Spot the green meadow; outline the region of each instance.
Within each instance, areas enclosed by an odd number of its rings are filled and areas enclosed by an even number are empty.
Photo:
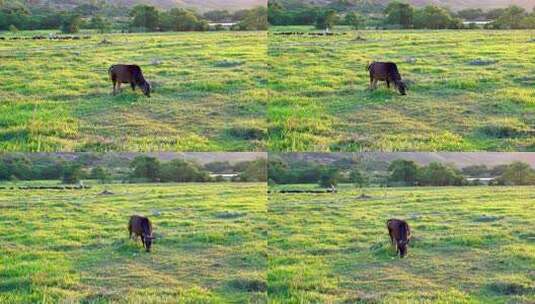
[[[268,55],[270,68],[269,81],[270,96],[268,108],[269,151],[535,151],[535,145],[535,51],[535,31],[486,31],[481,30],[463,31],[373,31],[369,30],[353,31],[340,27],[334,36],[282,35],[275,34],[289,31],[310,32],[311,27],[273,27],[269,34]],[[388,90],[383,82],[375,92],[368,91],[369,77],[367,66],[372,61],[395,61],[409,86],[408,96],[402,96],[393,90]]]
[[[0,190],[0,207],[0,303],[266,303],[267,234],[266,228],[266,186],[262,184],[222,184],[164,184],[96,186],[88,190]],[[128,239],[127,223],[131,214],[142,214],[151,218],[155,237],[151,253],[146,253],[141,243]],[[112,195],[101,195],[104,189],[111,191]]]
[[[266,87],[266,59],[267,37],[265,32],[206,32],[192,33],[110,34],[105,35],[91,34],[91,39],[71,40],[0,40],[0,151],[56,151],[259,151],[263,149],[267,130],[265,121]],[[141,66],[147,79],[152,83],[154,91],[150,100],[139,92],[133,93],[128,85],[123,85],[123,92],[114,97],[107,69],[115,63],[136,64]],[[15,36],[28,37],[36,35],[48,36],[48,32],[22,32]],[[14,34],[0,33],[4,37],[11,38]]]
[[[397,188],[360,190],[350,185],[339,187],[337,194],[277,194],[278,187],[272,187],[268,205],[270,234],[268,240],[269,255],[268,278],[268,296],[271,303],[431,303],[435,304],[476,303],[535,303],[535,234],[532,229],[535,218],[535,199],[533,187]],[[406,219],[413,230],[407,258],[395,257],[395,250],[390,244],[385,222],[391,218]]]

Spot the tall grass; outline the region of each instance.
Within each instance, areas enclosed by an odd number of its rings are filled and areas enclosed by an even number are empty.
[[[238,127],[266,133],[265,113],[266,91],[266,32],[220,32],[215,33],[169,33],[93,35],[91,39],[59,41],[41,40],[4,40],[0,44],[0,150],[5,151],[194,151],[256,151],[264,149],[265,138],[243,138],[227,131]],[[155,90],[151,99],[147,99],[138,90],[135,94],[127,86],[123,86],[124,91],[114,98],[111,94],[111,84],[107,71],[110,65],[118,63],[139,64]],[[29,36],[31,31],[19,34]]]
[[[261,303],[266,301],[266,187],[260,184],[223,184],[160,185],[126,185],[96,186],[89,190],[54,191],[38,190],[0,190],[0,225],[2,229],[0,242],[0,303],[223,303]],[[139,242],[128,239],[127,223],[131,214],[144,214],[152,220],[156,237],[151,253],[146,253]],[[106,187],[113,195],[100,195]]]
[[[269,140],[268,148],[272,151],[514,151],[533,151],[535,147],[533,134],[535,91],[533,87],[534,79],[531,75],[535,69],[531,31],[354,31],[342,28],[344,35],[326,36],[298,36],[276,35],[282,31],[310,31],[309,27],[273,27],[270,32],[268,43],[270,101],[268,106]],[[407,96],[401,96],[393,90],[388,90],[384,84],[375,92],[368,91],[369,77],[366,67],[372,61],[395,61],[410,88]],[[521,128],[524,132],[510,134],[506,136],[486,133],[480,130],[499,124],[499,128]]]

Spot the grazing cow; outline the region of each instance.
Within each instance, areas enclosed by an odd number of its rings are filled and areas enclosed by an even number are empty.
[[[407,222],[403,220],[393,219],[387,220],[387,227],[391,241],[392,245],[396,245],[396,254],[399,254],[402,259],[407,253],[407,245],[409,244],[411,235],[410,228]]]
[[[152,243],[152,241],[154,238],[152,234],[152,225],[149,219],[146,217],[136,215],[132,215],[130,219],[128,228],[129,234],[130,239],[132,239],[132,234],[134,234],[134,239],[137,239],[138,236],[140,236],[144,247],[145,247],[147,252],[150,252]]]
[[[388,89],[390,88],[390,84],[393,83],[399,91],[401,95],[406,95],[407,86],[402,80],[401,76],[399,72],[396,64],[391,62],[373,62],[366,67],[370,74],[370,89],[373,90],[377,89],[377,81],[386,81]]]
[[[113,83],[113,95],[116,95],[117,89],[121,90],[120,89],[122,83],[130,83],[131,87],[135,91],[136,86],[139,86],[147,97],[150,97],[151,91],[151,86],[149,82],[145,80],[141,68],[137,65],[114,65],[110,67],[109,72],[110,77]]]

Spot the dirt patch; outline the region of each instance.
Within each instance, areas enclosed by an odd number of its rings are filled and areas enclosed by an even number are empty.
[[[232,137],[241,139],[246,140],[260,140],[264,139],[267,135],[266,130],[258,128],[254,128],[234,127],[236,128],[231,128],[227,130],[227,134],[231,136]]]
[[[519,283],[503,282],[495,282],[493,283],[492,283],[487,286],[492,292],[503,295],[521,295],[530,293],[535,291],[535,288],[527,286],[524,285]]]
[[[360,200],[369,200],[373,198],[372,196],[364,194],[362,194],[358,196],[357,199]]]
[[[491,59],[490,59],[476,59],[471,61],[467,64],[474,66],[485,66],[495,64],[499,61]]]
[[[242,217],[246,215],[245,213],[239,212],[223,211],[225,212],[220,212],[215,214],[216,219],[217,218],[224,219],[233,219]]]
[[[474,222],[493,222],[501,220],[504,217],[494,216],[483,215],[474,219]]]
[[[237,279],[230,281],[228,284],[231,288],[244,291],[251,292],[266,292],[267,290],[267,283],[265,280],[249,279]]]

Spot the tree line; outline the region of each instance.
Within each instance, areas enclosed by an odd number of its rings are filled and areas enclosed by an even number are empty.
[[[343,163],[320,164],[304,161],[289,162],[282,159],[269,160],[268,171],[268,181],[272,184],[318,184],[323,187],[328,187],[342,183],[351,183],[360,187],[371,186],[388,186],[392,187],[403,186],[471,186],[482,185],[481,178],[492,178],[488,185],[535,185],[535,170],[528,164],[521,162],[516,162],[506,165],[502,165],[491,168],[484,166],[472,166],[460,169],[453,165],[434,162],[424,166],[420,166],[414,161],[401,159],[391,162],[384,170],[375,168],[365,168],[357,164],[350,165]]]
[[[270,1],[268,5],[268,20],[271,25],[312,25],[319,29],[331,29],[338,25],[346,25],[355,29],[374,28],[393,29],[397,28],[406,29],[462,29],[482,27],[488,29],[535,29],[535,8],[531,13],[521,7],[513,5],[506,8],[493,9],[488,11],[480,9],[467,9],[455,12],[447,8],[435,5],[428,5],[420,8],[404,2],[392,1],[378,13],[373,9],[363,8],[360,2],[358,6],[348,1],[335,1],[327,6],[316,6],[305,3],[291,3],[280,1]],[[480,26],[475,21],[489,21]]]
[[[211,11],[201,14],[192,9],[174,8],[165,11],[149,5],[138,5],[130,9],[111,6],[105,3],[87,4],[80,5],[70,10],[56,10],[49,8],[38,7],[32,8],[19,1],[0,1],[0,30],[16,31],[21,30],[44,30],[59,29],[65,33],[75,33],[83,29],[90,29],[97,30],[101,33],[115,31],[129,32],[176,31],[193,31],[224,30],[222,25],[209,26],[209,23],[234,23],[230,30],[267,30],[267,8],[261,7],[230,12],[225,10]]]
[[[22,180],[28,181],[33,180],[60,180],[64,183],[69,184],[77,183],[81,180],[88,179],[96,180],[102,183],[117,182],[133,183],[176,182],[219,182],[227,180],[220,175],[213,176],[214,173],[228,173],[234,175],[229,181],[242,182],[259,182],[266,181],[266,161],[261,159],[241,162],[235,164],[225,163],[225,168],[221,170],[219,163],[209,163],[202,166],[194,162],[178,159],[167,161],[162,161],[152,156],[138,156],[128,163],[117,166],[111,166],[103,162],[97,162],[89,156],[79,158],[75,160],[67,160],[56,157],[46,157],[30,158],[22,154],[11,155],[7,154],[0,156],[0,181],[7,181],[16,182]]]

